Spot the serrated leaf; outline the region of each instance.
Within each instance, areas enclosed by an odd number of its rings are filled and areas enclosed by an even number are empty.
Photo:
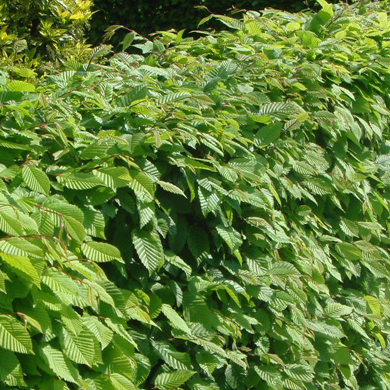
[[[14,387],[19,386],[23,387],[27,385],[24,383],[22,368],[15,354],[9,351],[5,350],[0,350],[0,362],[1,360],[0,369],[0,380],[9,386]]]
[[[339,253],[347,258],[348,260],[352,260],[352,261],[360,259],[362,255],[361,250],[357,247],[351,244],[343,242],[344,243],[338,243],[336,244],[336,248]]]
[[[331,302],[325,307],[324,314],[329,317],[336,318],[349,315],[353,310],[353,308],[341,304],[336,302]]]
[[[372,312],[379,316],[383,315],[382,314],[382,310],[381,305],[379,301],[376,297],[368,295],[367,294],[364,298]]]
[[[191,368],[191,362],[190,355],[185,352],[178,352],[172,345],[165,341],[152,341],[151,342],[154,348],[160,356],[168,365],[174,369],[181,370],[187,370]]]
[[[184,91],[180,91],[182,92],[177,92],[169,93],[161,97],[157,100],[157,103],[162,104],[166,104],[173,101],[177,101],[185,99],[190,97],[191,95],[188,93]]]
[[[27,331],[20,322],[10,315],[0,315],[0,347],[14,352],[25,354],[33,354],[32,343],[29,333]]]
[[[7,88],[9,91],[20,92],[34,92],[35,90],[35,86],[32,84],[31,83],[19,80],[13,80],[7,84]]]
[[[217,210],[220,202],[220,198],[218,194],[216,192],[212,192],[208,191],[201,187],[199,187],[198,190],[198,195],[201,208],[202,212],[205,217],[211,212],[211,213],[215,213]]]
[[[171,183],[162,181],[158,180],[160,181],[157,181],[157,184],[166,191],[176,194],[186,197],[185,193],[178,187]]]
[[[22,170],[22,178],[29,188],[36,192],[45,194],[49,194],[50,190],[50,181],[46,174],[41,170],[33,165],[25,165]]]
[[[63,350],[65,354],[68,358],[74,362],[87,365],[90,367],[95,363],[95,355],[93,335],[88,331],[82,330],[77,336],[63,329],[62,334],[64,348]]]
[[[187,278],[189,278],[192,272],[192,268],[186,263],[185,263],[183,259],[171,252],[167,251],[165,253],[165,257],[166,261],[170,263],[181,269],[186,274]]]
[[[221,226],[217,226],[216,229],[218,233],[222,238],[231,250],[233,252],[234,252],[239,249],[243,242],[241,236],[234,228],[230,227]]]
[[[81,248],[86,258],[98,262],[108,262],[114,260],[124,263],[122,258],[119,250],[114,246],[106,243],[100,242],[90,241],[82,244]]]
[[[0,210],[0,230],[11,235],[19,235],[23,234],[23,230],[22,226],[20,222],[16,217],[15,213],[10,210],[2,209],[4,210]]]
[[[281,374],[279,370],[272,366],[262,365],[258,366],[255,366],[254,368],[256,372],[259,376],[262,379],[267,382],[267,384],[271,386],[280,387],[281,383]]]
[[[19,309],[23,315],[24,320],[32,326],[39,332],[43,334],[51,327],[51,319],[47,311],[42,304],[36,304],[33,308],[24,306]]]
[[[300,274],[293,264],[283,261],[279,261],[274,263],[273,263],[270,267],[265,273],[265,275],[298,275]]]
[[[63,272],[60,272],[55,269],[51,269],[49,268],[44,271],[42,278],[42,282],[48,286],[55,293],[79,294],[79,288],[76,282],[70,276]]]
[[[131,178],[128,170],[124,167],[110,167],[108,168],[102,168],[98,170],[93,170],[93,174],[97,177],[108,187],[114,189],[126,186],[131,182]]]
[[[154,199],[155,186],[153,180],[149,176],[142,172],[131,170],[130,174],[133,180],[131,181],[130,185],[133,190],[138,198],[143,201],[153,201]]]
[[[78,384],[78,373],[76,369],[67,358],[63,355],[61,351],[50,346],[51,345],[45,345],[40,351],[42,357],[50,369],[60,378],[69,382]]]
[[[132,102],[137,101],[143,99],[147,96],[148,92],[148,88],[146,85],[142,84],[137,86],[136,86],[129,92],[118,100],[118,105],[124,107],[129,106]]]
[[[191,334],[191,330],[186,323],[172,307],[166,304],[162,304],[162,311],[163,313],[168,319],[171,322],[172,326],[186,333]]]
[[[137,388],[132,381],[129,380],[126,376],[122,375],[119,373],[113,373],[111,374],[110,375],[110,381],[116,390],[137,390]]]
[[[134,247],[141,261],[144,265],[149,271],[149,273],[152,273],[162,266],[164,259],[164,254],[162,248],[161,243],[157,237],[150,232],[145,231],[135,230],[132,235],[132,239]]]
[[[42,248],[30,242],[23,238],[17,237],[11,237],[6,240],[0,240],[0,251],[10,255],[13,255],[29,257],[31,256],[36,257],[44,257],[44,252]]]
[[[57,178],[58,182],[71,189],[78,190],[84,190],[91,189],[95,187],[104,185],[103,181],[101,180],[92,173],[65,173],[67,174],[58,175]]]
[[[105,324],[116,334],[126,341],[127,342],[135,347],[137,347],[137,345],[134,340],[124,327],[124,326],[118,323],[115,323],[110,319],[109,318],[105,320]]]
[[[179,387],[190,379],[195,373],[194,371],[183,370],[179,370],[174,372],[158,374],[156,378],[155,377],[154,384],[158,389],[168,390],[175,389]]]
[[[91,332],[100,343],[103,351],[109,344],[112,340],[113,336],[113,334],[112,330],[107,327],[102,323],[100,322],[98,318],[91,316],[87,317],[83,317],[83,323],[86,328]]]
[[[65,215],[63,219],[65,227],[70,236],[74,239],[79,242],[83,241],[85,237],[85,230],[82,224],[77,220],[73,218]]]
[[[311,382],[314,376],[314,374],[311,367],[309,366],[305,366],[297,364],[289,364],[284,368],[284,372],[291,378],[306,382]]]
[[[83,212],[80,208],[73,204],[67,203],[66,201],[58,199],[59,198],[49,197],[44,201],[42,205],[44,209],[44,212],[52,213],[55,215],[59,215],[72,218],[76,220],[82,224],[84,220],[84,216]]]
[[[1,259],[4,262],[13,269],[15,273],[19,274],[22,278],[26,279],[34,283],[38,287],[40,287],[40,276],[37,270],[28,258],[23,256],[4,254],[6,253],[0,253]]]

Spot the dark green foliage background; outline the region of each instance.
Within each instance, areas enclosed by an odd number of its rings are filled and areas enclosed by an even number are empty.
[[[123,25],[136,31],[141,34],[146,34],[161,30],[174,29],[178,31],[185,28],[187,31],[196,30],[199,22],[202,18],[208,15],[208,11],[194,7],[201,5],[205,6],[212,12],[218,14],[226,14],[228,10],[233,8],[240,9],[248,9],[259,10],[267,7],[271,7],[293,12],[299,11],[309,7],[316,8],[316,0],[299,1],[277,0],[241,0],[237,1],[227,0],[216,1],[212,0],[154,0],[150,1],[134,0],[94,0],[94,10],[97,11],[93,16],[91,22],[91,30],[89,34],[89,40],[95,44],[101,42],[102,37],[101,30],[107,28],[111,25]],[[219,24],[215,23],[207,27],[221,28]],[[332,0],[335,4],[338,0]]]

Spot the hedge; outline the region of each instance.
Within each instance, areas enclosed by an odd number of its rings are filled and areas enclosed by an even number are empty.
[[[316,8],[316,0],[293,1],[285,0],[222,0],[218,1],[208,0],[162,0],[144,1],[136,0],[132,1],[124,0],[94,0],[93,15],[91,23],[91,29],[88,39],[95,44],[101,42],[102,38],[102,30],[107,28],[112,25],[123,25],[136,31],[141,34],[146,35],[156,31],[172,29],[178,31],[182,29],[186,30],[186,34],[193,30],[197,30],[198,23],[204,17],[208,15],[209,11],[219,14],[225,14],[235,9],[247,9],[260,10],[269,7],[295,12],[311,7]],[[215,23],[210,26],[217,29],[220,28],[220,24]],[[198,6],[207,7],[207,9],[201,8],[197,8]],[[337,0],[332,0],[333,3],[337,3]]]
[[[316,14],[293,14],[269,10],[262,16],[251,10],[240,20],[214,14],[213,18],[232,28],[194,40],[168,31],[152,42],[130,33],[125,42],[144,54],[104,54],[107,48],[96,48],[89,61],[42,79],[13,80],[3,71],[0,76],[0,233],[0,380],[3,388],[117,390],[129,389],[242,390],[248,389],[297,390],[386,390],[390,389],[389,342],[390,294],[389,227],[390,182],[389,171],[389,45],[390,27],[386,2],[350,6],[332,6],[321,0],[322,10]]]

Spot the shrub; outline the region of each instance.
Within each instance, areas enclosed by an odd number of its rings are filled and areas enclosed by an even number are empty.
[[[145,55],[114,54],[50,77],[36,87],[27,81],[0,78],[1,164],[0,251],[0,378],[4,388],[57,389],[263,389],[389,389],[389,179],[389,23],[385,3],[334,9],[322,0],[323,9],[316,15],[267,11],[261,18],[257,12],[247,12],[242,20],[213,16],[233,28],[195,41],[167,31],[153,42],[130,35],[125,40]]]
[[[212,12],[221,14],[225,14],[233,9],[254,9],[259,10],[269,7],[296,12],[310,7],[315,8],[316,4],[316,0],[301,0],[297,1],[283,0],[235,0],[237,1],[227,0],[214,1],[212,0],[163,0],[145,1],[135,0],[131,1],[123,0],[94,0],[94,13],[91,23],[92,27],[88,39],[95,44],[101,42],[102,36],[101,31],[112,25],[123,25],[136,31],[144,35],[161,30],[175,29],[178,31],[182,29],[186,29],[186,34],[192,30],[196,30],[199,22],[202,18],[208,14],[207,10],[196,7],[201,6],[206,7]],[[211,27],[220,28],[220,24],[214,23]],[[337,4],[337,0],[331,1]]]
[[[86,54],[87,48],[84,43],[83,35],[85,26],[92,14],[91,9],[91,0],[77,0],[0,0],[0,46],[3,62],[10,56],[10,62],[29,60],[36,64],[43,60],[59,60],[71,57],[75,57]],[[35,62],[33,58],[39,58]]]

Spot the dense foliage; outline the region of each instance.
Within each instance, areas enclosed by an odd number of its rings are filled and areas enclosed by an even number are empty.
[[[80,56],[86,53],[89,49],[84,45],[84,29],[92,13],[91,9],[92,1],[86,0],[0,0],[0,51],[2,62],[15,63],[26,63],[30,66],[37,65],[43,60],[58,60]]]
[[[292,14],[274,11],[246,13],[242,20],[213,16],[232,28],[194,41],[166,31],[152,43],[130,32],[124,44],[143,51],[143,56],[124,52],[101,58],[107,48],[97,48],[86,65],[77,64],[42,81],[11,79],[6,72],[0,73],[0,259],[0,379],[2,389],[16,388],[69,390],[184,389],[390,390],[389,342],[390,294],[389,228],[390,200],[389,68],[390,26],[385,3],[334,9],[323,0],[319,14]]]
[[[291,11],[299,11],[310,7],[315,8],[317,4],[315,0],[300,0],[296,1],[286,0],[221,0],[217,1],[211,0],[157,0],[149,1],[135,0],[131,1],[125,0],[94,0],[94,8],[95,12],[92,18],[91,24],[92,28],[89,34],[89,40],[94,43],[101,42],[102,36],[102,30],[112,25],[123,25],[136,31],[144,35],[160,30],[174,29],[178,31],[185,28],[187,34],[192,30],[197,30],[197,26],[200,20],[208,14],[208,10],[215,13],[221,14],[225,14],[235,9],[245,9],[258,10],[270,7]],[[212,24],[212,27],[216,28],[220,27],[220,24]],[[206,10],[197,6],[208,7]],[[337,3],[337,0],[332,0],[333,3]]]

